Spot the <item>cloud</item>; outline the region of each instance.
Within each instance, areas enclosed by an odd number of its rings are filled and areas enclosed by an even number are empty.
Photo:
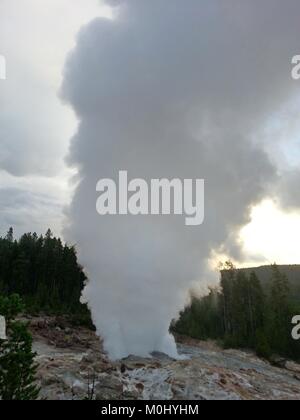
[[[16,237],[18,237],[25,232],[30,232],[45,233],[50,226],[55,232],[59,232],[61,228],[57,222],[57,216],[62,213],[62,206],[54,196],[35,194],[30,191],[19,189],[7,188],[5,189],[0,189],[0,209],[1,215],[0,234],[4,236],[9,227],[13,226]]]
[[[0,139],[1,143],[0,162],[0,167],[12,174],[19,176],[31,174],[39,174],[51,176],[64,169],[64,157],[67,152],[70,137],[76,128],[76,121],[71,111],[64,107],[57,96],[61,80],[62,69],[66,54],[74,46],[76,33],[82,25],[93,17],[104,13],[99,0],[76,0],[71,2],[67,0],[46,0],[42,2],[38,0],[1,0],[0,11],[0,53],[5,56],[7,64],[7,80],[0,83]]]
[[[62,229],[63,217],[62,207],[68,203],[72,187],[66,185],[72,172],[66,170],[64,161],[72,134],[76,131],[77,123],[73,112],[62,104],[58,96],[59,87],[62,80],[62,71],[66,55],[75,44],[76,34],[81,26],[97,15],[109,14],[109,10],[97,0],[11,0],[0,0],[0,54],[5,55],[7,66],[7,81],[0,81],[0,140],[1,232],[6,231],[9,225],[15,226],[18,235],[27,230],[35,230],[41,233],[49,226],[59,234]]]
[[[67,181],[68,175],[56,178],[30,177],[22,178],[12,176],[4,172],[0,172],[0,212],[1,216],[0,229],[0,236],[4,234],[11,225],[15,229],[16,238],[26,232],[34,231],[42,235],[49,227],[58,235],[62,233],[63,223],[63,213],[64,207],[70,200],[71,192],[70,187]]]

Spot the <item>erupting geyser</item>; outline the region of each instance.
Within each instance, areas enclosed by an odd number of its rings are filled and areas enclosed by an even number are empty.
[[[98,333],[105,339],[105,347],[112,358],[120,358],[130,354],[147,355],[153,351],[161,351],[173,356],[177,354],[175,342],[169,331],[170,321],[178,315],[194,282],[207,280],[207,263],[211,250],[226,242],[248,220],[250,207],[265,196],[267,186],[276,179],[276,172],[256,135],[263,126],[266,118],[293,94],[294,84],[289,71],[290,58],[298,47],[300,1],[264,0],[249,0],[241,2],[236,0],[125,0],[110,3],[118,8],[115,20],[96,19],[81,30],[76,47],[67,61],[62,92],[64,99],[72,105],[80,122],[78,132],[72,141],[69,162],[78,168],[79,181],[68,216],[69,222],[65,233],[67,238],[77,243],[81,263],[85,266],[90,280],[84,291],[83,300],[89,303]],[[120,170],[127,170],[129,178],[142,178],[150,184],[153,178],[205,179],[205,220],[202,226],[186,226],[180,216],[129,215],[100,217],[96,210],[96,186],[99,179],[116,179]],[[285,6],[291,9],[288,14],[283,13]],[[269,54],[276,46],[276,53]]]

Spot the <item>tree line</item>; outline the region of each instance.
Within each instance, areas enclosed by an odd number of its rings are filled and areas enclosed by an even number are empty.
[[[65,244],[58,238],[54,237],[50,229],[45,235],[39,236],[35,233],[26,233],[18,240],[14,239],[13,229],[10,228],[6,236],[0,239],[0,295],[7,296],[14,294],[20,295],[26,306],[27,311],[35,313],[43,312],[52,313],[77,314],[88,315],[87,308],[80,303],[80,297],[86,278],[83,269],[78,263],[75,247]]]
[[[211,339],[220,340],[226,348],[243,348],[255,350],[258,355],[269,359],[273,354],[291,358],[300,361],[300,342],[293,339],[291,334],[292,328],[291,322],[293,317],[300,313],[300,302],[296,303],[290,299],[290,287],[288,279],[275,264],[272,268],[272,276],[268,290],[264,288],[255,272],[247,274],[242,270],[236,270],[234,266],[228,263],[226,269],[221,272],[220,288],[211,291],[208,296],[201,298],[192,298],[191,306],[184,310],[174,328],[176,332],[202,340]]]

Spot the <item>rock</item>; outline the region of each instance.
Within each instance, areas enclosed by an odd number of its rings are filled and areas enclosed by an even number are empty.
[[[140,392],[143,392],[145,387],[144,384],[140,383],[139,383],[135,385],[136,389]]]
[[[121,373],[124,374],[125,373],[127,369],[126,365],[122,363],[120,369]]]
[[[121,399],[123,392],[123,385],[120,379],[116,377],[111,376],[110,374],[99,379],[99,384],[98,382],[95,386],[95,395],[97,400],[117,400]]]
[[[82,358],[81,363],[83,365],[90,365],[94,363],[95,361],[95,355],[94,355],[91,353],[90,353],[86,355]]]
[[[280,370],[252,354],[239,351],[224,351],[212,343],[204,343],[194,340],[187,340],[186,345],[183,338],[178,346],[181,354],[185,355],[185,360],[173,360],[158,353],[149,358],[131,356],[120,362],[110,362],[102,349],[101,342],[92,331],[82,328],[74,331],[69,326],[60,332],[56,329],[59,325],[51,319],[44,319],[32,320],[31,326],[34,342],[34,349],[37,353],[36,361],[39,365],[37,379],[38,385],[42,387],[41,398],[52,400],[81,400],[87,398],[102,400],[133,400],[143,398],[149,400],[159,399],[172,400],[207,400],[296,399],[300,400],[300,366],[277,356],[273,358],[274,365],[287,368]],[[67,343],[66,349],[61,347]],[[78,342],[86,344],[80,346]]]
[[[51,386],[56,384],[57,385],[61,382],[58,377],[52,374],[47,374],[49,373],[42,375],[41,381],[41,385],[42,387],[46,387]]]
[[[122,396],[125,400],[137,400],[140,396],[139,392],[138,392],[135,390],[128,390],[124,391],[124,392]]]
[[[295,373],[300,375],[300,365],[290,361],[289,360],[286,364],[286,369],[292,372],[296,372]]]
[[[282,369],[286,369],[287,363],[288,362],[287,359],[281,357],[276,355],[272,355],[274,356],[271,356],[270,361],[271,365]]]
[[[139,363],[135,363],[134,366],[135,368],[140,369],[146,367],[146,364],[138,362]]]

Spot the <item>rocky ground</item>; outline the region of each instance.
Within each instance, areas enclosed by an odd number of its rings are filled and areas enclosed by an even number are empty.
[[[52,400],[111,399],[133,399],[160,400],[165,399],[216,400],[225,399],[241,400],[264,399],[300,400],[300,365],[289,362],[278,361],[282,368],[272,366],[250,353],[234,350],[222,350],[215,344],[183,338],[178,338],[178,348],[183,360],[174,360],[162,354],[155,354],[149,359],[133,357],[117,362],[110,362],[102,349],[102,344],[92,331],[82,328],[74,328],[63,319],[45,318],[30,319],[30,328],[34,338],[34,349],[37,354],[36,360],[39,365],[38,374],[38,381],[41,388],[41,398]]]

